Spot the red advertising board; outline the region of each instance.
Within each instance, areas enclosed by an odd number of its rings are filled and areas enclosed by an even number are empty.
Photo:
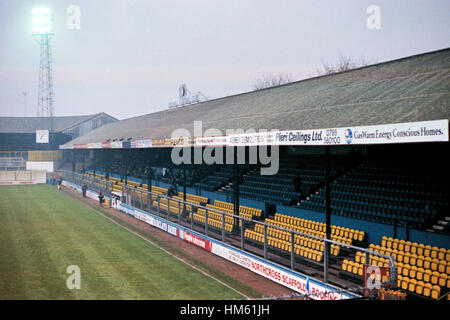
[[[208,251],[211,252],[211,242],[208,240],[202,238],[190,233],[191,232],[184,231],[184,240],[187,242],[191,243]]]

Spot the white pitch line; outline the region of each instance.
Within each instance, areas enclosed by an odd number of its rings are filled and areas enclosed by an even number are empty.
[[[234,288],[216,278],[200,269],[192,265],[180,258],[174,255],[165,249],[156,244],[150,240],[146,238],[124,226],[118,223],[112,219],[104,215],[95,209],[89,206],[91,209],[99,215],[107,219],[117,225],[123,228],[149,243],[168,254],[169,255],[182,262],[192,268],[198,271],[216,281],[226,287],[232,290],[246,298],[248,300],[252,299]]]

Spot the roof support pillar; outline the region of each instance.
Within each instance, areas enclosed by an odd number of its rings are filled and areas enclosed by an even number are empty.
[[[234,222],[235,228],[238,228],[239,224],[239,220],[237,216],[239,216],[239,169],[237,161],[238,159],[237,155],[238,149],[238,147],[234,147],[234,198],[234,213],[235,217],[234,218]]]
[[[126,154],[125,158],[124,169],[124,175],[125,185],[127,185],[127,181],[128,169],[128,157]]]
[[[150,161],[147,161],[147,190],[150,194],[152,191],[152,172],[151,165]]]
[[[76,153],[74,148],[72,151],[72,172],[75,172],[76,168]]]
[[[111,156],[106,158],[108,159],[107,162],[106,175],[106,179],[108,182],[110,177],[111,171],[111,166],[112,158]],[[109,151],[107,150],[103,150],[107,152],[106,153],[107,155]]]
[[[85,166],[86,150],[87,149],[83,149],[82,152],[82,172],[85,173],[85,168],[86,170]]]
[[[95,156],[95,150],[93,150],[93,176],[95,180],[96,176],[96,166],[95,159],[96,161]]]
[[[331,239],[331,197],[330,178],[331,180],[330,173],[330,146],[325,146],[326,163],[325,182],[326,189],[325,198],[325,202],[326,224],[326,239]],[[324,281],[327,282],[328,280],[328,272],[330,252],[330,243],[325,241],[325,245],[324,268]]]
[[[183,212],[182,210],[183,216],[186,214],[186,179],[186,166],[184,162],[184,160],[182,165],[183,173]],[[183,154],[185,150],[183,147]]]

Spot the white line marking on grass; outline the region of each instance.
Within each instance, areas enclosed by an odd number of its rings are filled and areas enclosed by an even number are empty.
[[[252,299],[234,288],[216,278],[200,269],[190,264],[184,260],[171,253],[165,249],[156,244],[150,240],[146,238],[124,226],[118,223],[117,222],[101,213],[97,210],[89,206],[90,210],[91,209],[99,215],[107,219],[117,225],[123,228],[149,243],[168,254],[169,255],[182,262],[192,268],[198,271],[216,281],[226,287],[234,291],[244,297],[248,300]]]

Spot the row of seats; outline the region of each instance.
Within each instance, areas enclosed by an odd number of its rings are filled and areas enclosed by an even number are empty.
[[[434,285],[438,285],[444,287],[450,288],[450,278],[447,273],[441,273],[437,271],[432,271],[428,269],[419,268],[415,266],[411,266],[403,263],[397,263],[397,271],[398,275],[400,275],[425,282],[426,283],[430,283]]]
[[[373,211],[382,215],[386,215],[399,214],[407,216],[412,216],[423,217],[432,213],[425,211],[424,206],[409,204],[405,204],[404,202],[396,201],[388,202],[388,201],[365,199],[359,199],[359,197],[341,196],[336,194],[332,194],[331,199],[331,203],[330,205],[332,209],[359,210],[363,212],[369,212]],[[319,194],[311,196],[310,200],[313,204],[320,205],[324,205],[326,204],[324,191]]]
[[[183,206],[180,202],[166,199],[161,197],[160,202],[160,210],[167,212],[169,211],[174,214],[177,215],[181,214],[183,210]],[[191,212],[191,207],[190,205],[186,205],[186,212]]]
[[[281,222],[293,227],[302,227],[313,231],[317,231],[322,233],[326,233],[326,224],[319,222],[291,216],[279,213],[276,213],[273,220]],[[345,238],[359,241],[363,241],[365,236],[365,232],[349,228],[342,227],[334,225],[331,225],[331,234]]]
[[[234,218],[232,216],[224,215],[217,213],[213,211],[208,211],[208,219],[217,220],[221,222],[222,222],[224,216],[225,220],[225,223],[232,224],[233,226],[234,222]],[[197,214],[199,214],[205,217],[206,217],[206,209],[202,208],[200,208],[197,210]]]
[[[219,215],[219,217],[213,216],[210,217],[208,214],[208,225],[221,230],[223,224],[222,219],[222,215]],[[198,213],[193,213],[193,217],[192,215],[193,220],[203,224],[207,223],[206,222],[206,216],[203,210],[205,210],[200,208]],[[228,217],[226,217],[225,224],[224,229],[225,227],[225,231],[230,232],[233,230],[234,223],[231,219],[231,221],[227,220]]]
[[[436,271],[443,272],[450,271],[449,264],[450,266],[450,261],[442,260],[435,258],[427,257],[413,253],[411,253],[383,247],[379,245],[374,245],[372,244],[368,246],[372,251],[387,255],[393,257],[397,263],[402,263],[422,268],[429,269],[432,271]]]
[[[397,280],[397,286],[403,290],[411,292],[420,295],[434,299],[440,299],[441,287],[438,285],[434,285],[430,283],[426,283],[422,281],[398,275]]]
[[[383,236],[381,242],[381,246],[387,248],[411,253],[412,254],[422,255],[426,257],[436,258],[442,260],[450,261],[450,249],[440,248],[436,246],[426,245],[422,243],[418,243],[385,236]]]
[[[387,201],[397,201],[412,204],[418,204],[435,203],[432,201],[437,201],[430,197],[434,194],[425,190],[406,190],[402,191],[397,188],[388,189],[375,187],[370,184],[366,184],[365,186],[354,186],[337,182],[330,185],[333,194],[346,196],[357,197],[365,196],[368,199],[373,199]]]
[[[314,248],[306,247],[298,244],[294,244],[294,253],[297,255],[316,262],[321,262],[323,258],[323,249],[320,251]],[[267,236],[267,242],[268,246],[279,249],[286,252],[286,253],[290,253],[292,248],[291,242],[279,239],[271,236]],[[259,242],[264,244],[264,235],[260,233],[253,230],[247,229],[244,234],[245,238]]]
[[[310,235],[321,238],[325,238],[326,234],[323,232],[311,230],[303,227],[294,226],[281,222],[276,221],[271,219],[266,219],[266,223],[270,225],[273,225],[284,229],[291,230]],[[342,237],[338,235],[332,235],[331,240],[350,245],[352,244],[352,240],[348,238]],[[280,229],[281,234],[282,234],[286,237],[290,237],[290,233],[287,231],[281,231]],[[318,240],[321,242],[323,241]]]
[[[324,247],[324,242],[316,239],[305,236],[299,235],[294,235],[294,244],[298,244],[302,247],[313,249],[323,253]],[[267,235],[286,242],[291,242],[290,235],[288,232],[274,228],[268,226],[267,231]],[[264,229],[263,225],[256,224],[253,231],[260,235],[264,236]],[[335,256],[339,254],[340,247],[337,245],[332,245],[331,248],[332,248],[331,252]]]
[[[306,248],[314,250],[323,253],[324,249],[324,242],[320,240],[300,235],[294,235],[294,245],[298,246],[301,248]],[[285,231],[276,228],[268,227],[267,230],[267,237],[273,238],[290,245],[291,243],[291,237],[289,233]],[[256,224],[253,230],[249,229],[245,230],[245,234],[249,235],[249,239],[255,240],[262,243],[264,242],[264,226],[260,224]],[[330,247],[330,251],[332,255],[337,256],[340,252],[340,246],[332,244]]]
[[[252,219],[255,217],[261,217],[263,212],[261,209],[258,209],[246,206],[240,205],[239,208],[239,215],[243,216],[247,218]],[[214,206],[219,208],[228,210],[229,211],[234,212],[234,204],[218,200],[214,200]]]
[[[368,211],[364,211],[363,209],[355,207],[347,207],[337,208],[332,206],[331,211],[332,215],[348,217],[353,219],[364,220],[377,223],[388,224],[392,224],[396,220],[406,220],[410,222],[410,225],[417,227],[422,227],[426,221],[425,217],[421,217],[412,215],[407,215],[403,212],[389,213],[387,211],[383,212],[379,212],[375,211],[372,207]],[[299,208],[309,210],[320,212],[324,213],[326,208],[325,203],[313,203],[309,201],[302,201],[299,206]]]
[[[389,259],[378,256],[377,255],[369,254],[369,264],[372,265],[382,267],[389,267]],[[355,257],[355,261],[359,263],[364,264],[366,263],[366,255],[364,252],[358,251]]]

